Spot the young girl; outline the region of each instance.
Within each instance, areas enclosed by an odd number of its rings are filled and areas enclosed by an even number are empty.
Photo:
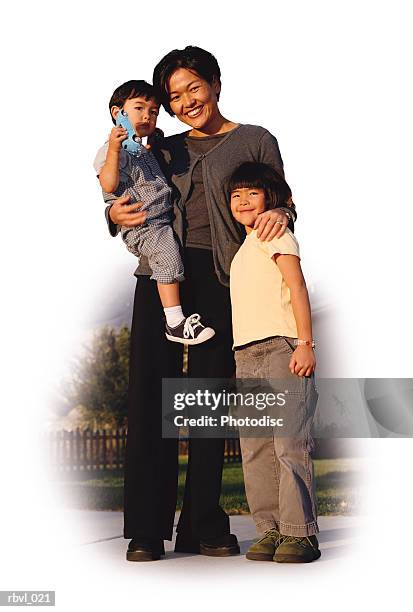
[[[230,178],[229,187],[232,214],[236,220],[245,226],[247,236],[232,262],[230,276],[234,346],[238,379],[266,378],[287,381],[289,387],[288,408],[300,424],[298,438],[277,437],[274,429],[265,430],[265,437],[256,438],[240,436],[246,494],[251,512],[261,539],[252,545],[246,555],[248,559],[284,562],[312,562],[320,557],[316,533],[318,532],[313,467],[311,456],[313,445],[310,430],[318,395],[314,385],[315,360],[310,307],[305,281],[301,270],[298,244],[293,234],[288,229],[282,237],[264,243],[257,238],[254,224],[259,214],[288,199],[291,193],[284,179],[265,163],[247,162],[238,167]]]

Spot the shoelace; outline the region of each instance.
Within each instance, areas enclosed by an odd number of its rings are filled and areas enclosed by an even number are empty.
[[[198,313],[194,313],[186,319],[184,326],[183,335],[184,338],[188,338],[190,337],[194,338],[195,334],[195,329],[199,326],[203,327],[203,325],[199,322],[201,317]]]
[[[312,548],[315,548],[311,541],[308,537],[302,537],[288,536],[284,536],[284,538],[283,542],[286,543],[297,543],[301,546],[305,546],[309,543]]]
[[[257,543],[261,542],[269,537],[279,542],[286,536],[282,536],[278,530],[274,528],[274,529],[267,530],[263,536]]]

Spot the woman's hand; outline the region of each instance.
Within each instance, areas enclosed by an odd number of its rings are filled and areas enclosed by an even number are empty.
[[[130,196],[126,195],[116,199],[111,206],[109,212],[110,219],[114,224],[130,228],[145,224],[146,212],[139,212],[139,209],[142,207],[143,203],[139,202],[131,204],[127,204],[130,200]]]
[[[316,366],[316,362],[314,353],[313,349],[309,346],[303,345],[299,345],[292,354],[289,365],[289,368],[292,374],[295,374],[299,376],[310,376],[314,371]]]
[[[279,238],[285,233],[289,220],[284,211],[275,209],[271,209],[258,215],[254,225],[254,229],[257,230],[257,237],[263,241],[269,241],[276,237]]]

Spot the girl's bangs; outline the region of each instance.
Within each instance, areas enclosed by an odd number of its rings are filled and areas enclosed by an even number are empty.
[[[266,189],[266,185],[265,185],[263,180],[259,177],[250,177],[246,176],[242,177],[237,177],[233,176],[229,183],[229,191],[231,192],[237,189],[250,188],[262,189]]]

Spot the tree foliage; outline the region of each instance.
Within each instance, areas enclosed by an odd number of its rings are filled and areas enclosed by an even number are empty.
[[[101,427],[105,426],[118,427],[126,425],[130,338],[130,330],[125,326],[118,330],[105,326],[95,333],[89,345],[85,347],[83,355],[77,357],[74,364],[72,378],[66,389],[66,394],[71,408],[76,408],[81,411],[86,425]]]

